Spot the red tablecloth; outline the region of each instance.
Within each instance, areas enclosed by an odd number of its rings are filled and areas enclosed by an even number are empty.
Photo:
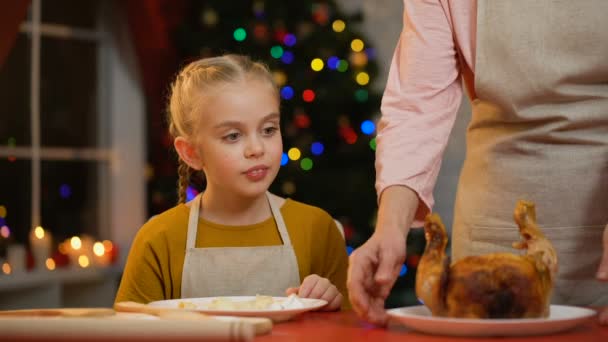
[[[482,342],[496,341],[507,342],[513,341],[524,342],[568,342],[591,341],[595,342],[608,341],[608,326],[600,326],[595,318],[572,330],[552,335],[540,336],[520,337],[475,338],[440,336],[428,335],[411,331],[404,327],[392,324],[386,329],[375,327],[358,319],[353,312],[325,313],[305,313],[295,320],[275,325],[271,334],[256,338],[255,342],[280,341],[310,341],[314,342],[329,341],[335,342],[344,341],[387,341],[428,342],[451,341],[465,342],[469,341]]]
[[[328,313],[316,312],[304,313],[292,321],[275,324],[271,334],[256,337],[254,342],[288,341],[292,342],[305,341],[317,342],[328,341],[332,342],[351,341],[369,341],[380,342],[384,341],[431,342],[451,341],[466,342],[470,341],[479,342],[488,342],[492,341],[509,342],[513,341],[524,342],[601,342],[608,341],[608,326],[600,326],[596,317],[571,330],[552,335],[521,337],[472,338],[428,335],[411,331],[399,324],[392,324],[386,329],[373,326],[359,319],[351,310],[347,312]],[[131,342],[138,341],[169,341],[174,342],[201,341],[201,338],[178,338],[174,336],[175,332],[170,331],[158,335],[138,338],[132,336],[128,338],[96,336],[90,333],[79,336],[69,331],[65,331],[61,338],[49,336],[35,337],[14,337],[8,338],[0,332],[0,341],[38,342],[81,341],[92,342],[127,341]]]

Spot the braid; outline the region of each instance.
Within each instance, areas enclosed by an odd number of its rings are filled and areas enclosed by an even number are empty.
[[[178,169],[178,203],[186,203],[187,194],[186,194],[189,183],[192,170],[185,162],[180,159]]]

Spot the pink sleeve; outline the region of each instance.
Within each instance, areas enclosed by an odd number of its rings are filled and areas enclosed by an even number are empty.
[[[376,160],[376,188],[379,200],[383,190],[392,185],[404,185],[416,191],[422,203],[417,210],[414,226],[420,226],[426,214],[430,212],[434,203],[433,190],[441,164],[442,155],[447,143],[462,97],[462,89],[452,31],[443,5],[438,1],[404,0],[404,27],[395,50],[381,107],[382,115],[378,125]]]

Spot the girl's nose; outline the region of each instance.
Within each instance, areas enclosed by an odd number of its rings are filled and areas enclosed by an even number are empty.
[[[262,141],[259,137],[253,137],[248,140],[245,151],[245,156],[248,158],[256,158],[262,156],[264,153],[264,145]]]

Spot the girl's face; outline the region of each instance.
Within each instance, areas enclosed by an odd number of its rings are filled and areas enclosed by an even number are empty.
[[[269,84],[258,80],[250,80],[240,83],[230,84],[221,88],[210,100],[205,102],[197,135],[197,146],[207,182],[207,189],[217,193],[240,197],[255,197],[265,193],[275,178],[279,170],[283,151],[280,129],[279,98]]]

